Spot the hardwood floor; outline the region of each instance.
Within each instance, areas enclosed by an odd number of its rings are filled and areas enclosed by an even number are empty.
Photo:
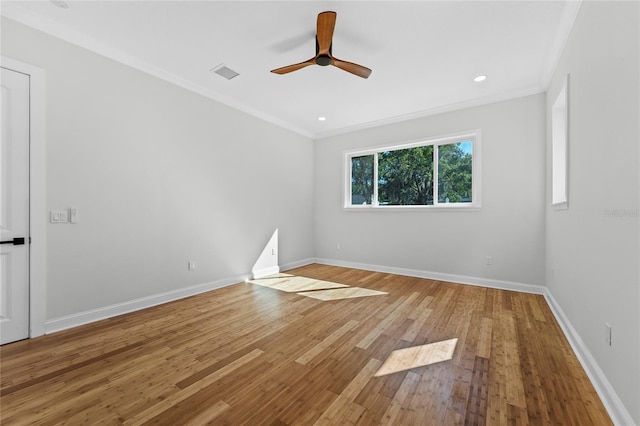
[[[66,331],[1,347],[0,423],[4,425],[77,424],[250,425],[487,425],[606,425],[612,423],[542,296],[321,265],[309,265],[286,273],[377,291],[374,296],[321,300],[304,295],[245,282],[186,299]],[[376,376],[384,362],[395,350],[437,343],[441,344],[394,353],[393,363],[410,369]],[[455,345],[448,361],[440,346]],[[431,364],[410,368],[418,358]],[[402,354],[421,352],[404,360]]]

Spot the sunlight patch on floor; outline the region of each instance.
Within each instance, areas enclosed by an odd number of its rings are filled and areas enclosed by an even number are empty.
[[[346,288],[324,290],[301,293],[297,293],[297,294],[324,301],[363,297],[381,295],[385,295],[389,293],[357,287],[348,287]]]
[[[250,280],[251,283],[287,292],[302,292],[316,290],[321,290],[348,287],[347,285],[341,284],[309,278],[280,273],[259,279]]]
[[[381,295],[385,295],[389,293],[357,287],[352,287],[342,284],[282,273],[278,273],[258,279],[250,280],[247,282],[254,284],[286,292],[294,292],[299,295],[325,301]]]
[[[453,359],[452,358],[458,339],[452,339],[418,346],[395,350],[389,356],[374,376],[378,377],[411,369],[425,366]]]

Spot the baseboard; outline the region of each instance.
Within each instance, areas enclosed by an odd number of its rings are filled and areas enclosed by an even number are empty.
[[[45,321],[45,334],[48,334],[91,323],[166,303],[213,290],[237,283],[243,282],[249,278],[251,274],[246,274],[226,278],[219,280],[154,295],[99,308]]]
[[[389,273],[394,274],[443,281],[493,288],[527,293],[540,294],[545,294],[546,287],[539,285],[529,284],[485,278],[443,273],[421,270],[394,267],[368,264],[323,258],[316,258],[315,263],[359,269],[377,272]]]
[[[280,268],[281,271],[285,271],[296,268],[308,265],[315,263],[317,263],[315,258],[307,258],[281,265]]]
[[[269,275],[276,274],[280,272],[280,269],[278,265],[271,267],[258,270],[254,271],[253,274],[253,279],[259,279]]]
[[[315,263],[359,269],[377,272],[389,273],[422,278],[502,289],[543,295],[582,366],[603,403],[614,424],[620,426],[635,426],[633,419],[622,403],[611,385],[579,335],[566,316],[560,306],[545,286],[536,285],[474,277],[394,267],[366,264],[332,259],[316,258]]]
[[[569,342],[615,425],[630,426],[635,424],[630,414],[626,409],[597,363],[575,329],[566,316],[560,306],[546,287],[536,285],[443,273],[353,262],[322,258],[308,258],[284,264],[277,269],[284,271],[315,263],[379,272],[445,281],[543,295]],[[45,334],[48,334],[166,303],[245,281],[249,278],[249,273],[142,298],[53,319],[45,322]]]
[[[245,281],[251,278],[252,274],[247,273],[189,287],[158,294],[78,313],[45,321],[44,326],[44,334],[48,334],[87,324],[170,302]],[[258,271],[262,276],[277,272],[314,263],[315,259],[307,258],[271,268]]]
[[[610,416],[613,423],[620,426],[631,426],[635,424],[631,416],[607,379],[605,375],[562,309],[548,289],[545,288],[544,296],[554,315],[582,366],[594,387]]]

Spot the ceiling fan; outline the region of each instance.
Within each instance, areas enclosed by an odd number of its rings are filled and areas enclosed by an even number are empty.
[[[316,44],[316,55],[312,58],[304,62],[283,67],[270,71],[277,74],[286,74],[301,69],[310,65],[316,65],[325,66],[332,65],[353,74],[363,78],[368,78],[372,71],[368,68],[354,63],[341,60],[333,56],[332,51],[332,38],[335,26],[337,12],[329,11],[318,13],[317,23]]]

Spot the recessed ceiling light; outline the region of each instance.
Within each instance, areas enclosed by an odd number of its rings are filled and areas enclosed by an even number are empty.
[[[66,1],[62,0],[50,0],[50,4],[51,3],[55,6],[63,9],[67,9],[69,8],[69,4]]]
[[[326,119],[326,117],[322,116],[318,117],[318,120],[321,121],[325,121]]]
[[[481,82],[485,80],[486,80],[487,76],[485,75],[479,75],[473,78],[474,82]]]

